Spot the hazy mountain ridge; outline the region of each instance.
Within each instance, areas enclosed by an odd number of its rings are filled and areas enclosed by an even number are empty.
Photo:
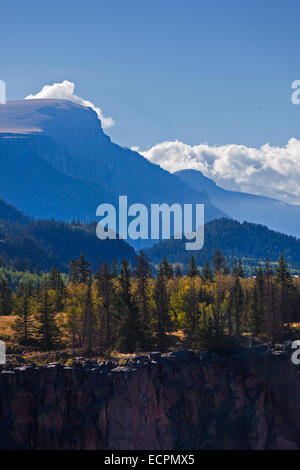
[[[206,193],[211,203],[234,219],[241,222],[245,221],[262,224],[267,226],[271,229],[275,230],[299,237],[300,235],[300,206],[286,203],[272,198],[235,191],[226,190],[220,187],[212,180],[204,176],[201,171],[193,170],[182,170],[174,173],[183,181],[191,187],[196,190],[200,189]]]
[[[18,210],[12,205],[11,204],[7,204],[5,201],[0,199],[0,223],[6,222],[13,223],[25,224],[30,223],[31,219]]]

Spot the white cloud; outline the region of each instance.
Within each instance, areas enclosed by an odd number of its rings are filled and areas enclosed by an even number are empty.
[[[102,110],[91,102],[80,97],[74,94],[75,87],[75,83],[65,80],[60,83],[54,83],[51,85],[45,85],[37,94],[33,95],[29,95],[24,99],[64,99],[81,105],[86,107],[90,107],[96,112],[98,116],[101,121],[103,128],[108,128],[112,127],[115,123],[111,117],[107,117],[103,116]]]
[[[253,148],[235,144],[219,146],[211,146],[204,144],[191,146],[178,141],[168,141],[160,143],[147,150],[139,152],[152,162],[158,164],[165,169],[171,172],[183,169],[194,169],[199,170],[206,176],[211,178],[218,184],[226,189],[236,190],[263,195],[283,200],[291,203],[300,204],[300,141],[292,137],[284,147],[271,146],[268,142],[260,148]]]

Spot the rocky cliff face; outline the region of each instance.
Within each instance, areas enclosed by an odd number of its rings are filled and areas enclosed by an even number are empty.
[[[25,367],[11,371],[5,370],[0,374],[0,448],[5,449],[164,449],[300,449],[300,368],[291,364],[291,354],[287,347],[272,352],[263,346],[225,356],[212,353],[195,354],[189,351],[170,354],[164,357],[157,354],[130,360],[125,368],[109,363],[95,364],[89,363],[71,368],[53,364],[43,367]]]

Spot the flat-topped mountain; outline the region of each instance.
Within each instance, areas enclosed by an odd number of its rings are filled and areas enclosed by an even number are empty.
[[[221,211],[213,206],[205,193],[195,191],[175,176],[153,164],[137,153],[113,143],[103,131],[97,115],[93,110],[64,100],[39,99],[10,102],[0,106],[0,163],[3,171],[0,177],[0,197],[14,204],[25,212],[38,217],[52,217],[68,220],[75,218],[87,220],[95,219],[96,208],[100,203],[107,202],[115,203],[119,195],[127,195],[129,203],[140,202],[148,205],[152,203],[206,203],[206,220],[224,215]]]

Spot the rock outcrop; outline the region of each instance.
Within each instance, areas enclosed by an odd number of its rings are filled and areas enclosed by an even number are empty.
[[[128,360],[126,365],[121,367],[109,362],[99,364],[89,362],[73,367],[64,367],[58,364],[51,364],[43,367],[27,366],[12,370],[3,370],[0,376],[0,449],[151,449],[155,450],[188,449],[300,449],[300,368],[291,363],[291,352],[289,347],[275,350],[262,346],[239,351],[233,354],[202,353],[196,354],[190,351],[171,353],[163,357],[158,352]]]

